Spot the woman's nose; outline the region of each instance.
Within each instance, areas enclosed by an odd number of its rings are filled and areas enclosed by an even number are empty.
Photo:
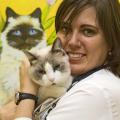
[[[73,32],[75,33],[71,33],[68,38],[69,39],[68,42],[69,46],[75,48],[73,47],[77,48],[80,47],[81,43],[80,44],[80,39],[77,32]]]

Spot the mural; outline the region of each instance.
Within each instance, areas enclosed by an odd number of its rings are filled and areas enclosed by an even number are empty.
[[[0,0],[0,39],[1,37],[0,44],[0,106],[2,106],[9,102],[14,96],[15,92],[15,91],[19,89],[19,68],[21,64],[21,61],[25,55],[22,50],[35,50],[45,46],[46,44],[45,40],[46,41],[47,39],[47,44],[52,44],[52,43],[56,36],[54,24],[55,17],[56,11],[58,7],[62,0]]]
[[[6,7],[10,6],[9,7],[11,8],[17,13],[21,15],[26,15],[30,13],[36,8],[38,7],[41,8],[42,12],[42,23],[45,30],[46,35],[48,44],[51,44],[56,36],[54,26],[54,20],[56,12],[57,9],[62,0],[18,0],[20,1],[16,0],[0,0],[0,32],[3,27],[6,19],[5,10],[6,12]],[[1,40],[0,42],[0,48],[1,46]]]

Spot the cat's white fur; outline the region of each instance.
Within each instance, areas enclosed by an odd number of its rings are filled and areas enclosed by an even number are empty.
[[[19,68],[21,64],[21,60],[24,59],[25,56],[23,52],[8,45],[6,38],[6,36],[9,30],[13,27],[21,23],[29,23],[33,25],[38,29],[40,29],[39,26],[40,25],[39,21],[35,18],[31,18],[28,16],[20,16],[18,20],[18,17],[16,22],[15,19],[11,17],[10,19],[9,17],[9,22],[10,22],[8,26],[3,33],[2,32],[0,38],[2,41],[2,51],[0,59],[0,106],[2,106],[10,101],[14,99],[15,92],[19,90]],[[47,45],[46,39],[44,34],[43,37],[40,43],[35,47],[30,50],[31,51],[35,51],[44,47]]]
[[[23,52],[13,48],[11,46],[7,46],[5,49],[5,46],[1,54],[0,63],[0,106],[2,106],[7,103],[11,100],[15,99],[14,98],[15,92],[19,90],[19,68],[21,64],[21,60],[24,59],[25,56]],[[46,41],[41,41],[41,43],[37,46],[31,49],[30,51],[34,51],[34,52],[39,49],[41,49],[41,48],[46,46]]]
[[[50,97],[57,98],[61,96],[67,91],[70,86],[72,82],[72,79],[70,67],[69,60],[67,55],[66,55],[63,57],[58,58],[58,59],[62,58],[60,59],[65,62],[66,66],[66,68],[67,68],[65,72],[63,72],[56,70],[54,71],[50,63],[46,61],[44,68],[45,66],[46,75],[45,73],[42,77],[42,80],[36,81],[33,75],[32,74],[32,73],[34,69],[31,68],[29,72],[30,72],[31,78],[34,82],[40,85],[39,91],[38,95],[40,99],[40,102],[42,102],[46,99]],[[47,47],[42,49],[36,52],[37,56],[46,57],[51,49],[51,46],[49,46]]]

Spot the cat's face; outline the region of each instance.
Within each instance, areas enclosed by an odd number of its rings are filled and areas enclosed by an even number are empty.
[[[7,20],[6,18],[6,23],[2,31],[2,34],[6,37],[7,43],[11,46],[20,50],[22,50],[27,49],[27,50],[31,49],[31,48],[36,46],[36,45],[41,42],[39,41],[44,39],[44,35],[43,28],[41,22],[41,10],[38,8],[29,15],[19,15],[12,10],[13,9],[7,8],[6,12]]]
[[[70,76],[70,67],[68,57],[67,55],[59,44],[60,44],[58,40],[56,40],[53,45],[51,49],[49,49],[48,54],[47,54],[44,56],[38,55],[40,56],[32,55],[34,54],[28,55],[30,57],[28,57],[30,61],[31,65],[30,72],[30,76],[31,74],[32,80],[33,80],[37,83],[42,86],[49,86],[53,84],[63,84],[65,83],[61,81],[69,78],[66,77]],[[49,47],[45,48],[44,49],[44,50],[40,50],[43,52],[45,49],[47,50],[48,48]]]

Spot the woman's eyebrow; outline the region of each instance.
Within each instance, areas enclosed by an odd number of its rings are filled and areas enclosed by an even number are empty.
[[[83,24],[79,26],[82,28],[86,28],[84,27],[91,28],[98,30],[99,29],[98,26],[87,24]]]

